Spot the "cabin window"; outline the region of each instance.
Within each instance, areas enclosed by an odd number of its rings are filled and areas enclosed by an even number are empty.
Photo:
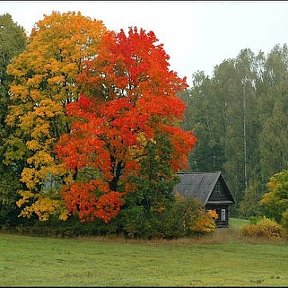
[[[226,221],[226,209],[221,209],[221,221]]]

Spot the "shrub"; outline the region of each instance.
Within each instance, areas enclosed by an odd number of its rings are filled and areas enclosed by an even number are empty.
[[[216,216],[213,212],[213,210],[211,210],[207,212],[203,209],[200,209],[200,211],[196,222],[193,228],[192,229],[194,233],[203,234],[214,232],[216,229],[216,224],[214,218],[215,220],[217,213]]]
[[[275,221],[271,219],[264,217],[263,218],[259,220],[256,224],[249,224],[244,226],[241,230],[241,234],[245,236],[260,238],[274,239],[278,239],[284,236],[284,229]]]
[[[159,238],[167,238],[165,239],[179,238],[185,236],[201,235],[213,232],[216,228],[215,220],[217,212],[213,211],[206,212],[199,201],[193,198],[185,198],[177,194],[174,202],[173,202],[168,205],[164,209],[152,211],[146,211],[143,206],[136,206],[129,208],[123,209],[117,217],[118,221],[120,224],[119,231],[122,231],[124,236],[130,238],[142,238],[146,239]]]
[[[92,222],[80,222],[78,218],[74,216],[65,221],[60,221],[55,215],[46,221],[39,221],[35,216],[35,219],[26,219],[25,223],[17,226],[16,229],[21,233],[30,235],[47,236],[65,237],[86,236],[116,235],[120,234],[117,229],[118,229],[118,225],[111,221],[108,225],[101,220],[97,219]]]
[[[73,216],[65,221],[61,221],[56,217],[52,217],[47,221],[34,221],[29,224],[18,226],[18,231],[27,234],[35,234],[43,236],[62,236],[66,237],[79,236],[106,236],[110,235],[119,236],[123,236],[127,238],[156,239],[154,238],[173,239],[188,236],[201,235],[213,232],[216,227],[213,217],[215,218],[215,211],[210,211],[206,212],[202,207],[201,203],[193,198],[184,198],[179,195],[175,197],[175,201],[168,204],[162,209],[151,209],[147,211],[143,205],[130,205],[121,210],[119,214],[107,224],[97,218],[91,222],[81,223],[78,218]]]
[[[117,218],[119,225],[119,229],[125,237],[130,238],[140,238],[144,239],[161,238],[171,239],[174,238],[178,238],[184,235],[184,231],[182,219],[179,215],[180,215],[181,207],[175,203],[175,204],[159,212],[155,211],[151,211],[148,214],[143,207],[139,206],[123,209],[116,218]]]
[[[192,197],[185,198],[177,194],[176,201],[176,206],[178,205],[180,209],[179,210],[176,216],[180,218],[181,225],[183,225],[184,233],[185,236],[194,235],[200,235],[213,232],[216,228],[215,220],[216,216],[216,212],[212,210],[207,212],[202,208],[202,204],[199,201]]]

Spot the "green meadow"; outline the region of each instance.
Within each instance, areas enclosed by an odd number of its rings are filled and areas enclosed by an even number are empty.
[[[232,219],[230,229],[220,229],[212,235],[207,236],[197,239],[188,238],[176,240],[153,240],[149,241],[99,237],[64,238],[33,237],[10,233],[0,233],[0,285],[5,287],[14,286],[115,286],[227,286],[284,286],[288,287],[288,247],[287,242],[278,240],[264,241],[240,238],[239,229],[246,222]]]

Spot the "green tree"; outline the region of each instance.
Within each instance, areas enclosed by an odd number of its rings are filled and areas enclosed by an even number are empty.
[[[265,121],[262,132],[261,137],[261,161],[263,174],[265,179],[268,175],[272,175],[276,172],[280,171],[286,168],[288,164],[288,153],[287,149],[288,145],[288,132],[287,134],[288,119],[287,115],[288,111],[288,107],[278,99],[276,99],[273,110],[272,116]]]
[[[260,115],[262,126],[259,145],[260,153],[261,157],[260,162],[261,166],[262,182],[266,184],[270,176],[286,168],[288,164],[287,139],[287,121],[288,103],[287,105],[288,89],[287,81],[288,73],[288,50],[287,45],[280,46],[276,45],[267,56],[262,74],[262,88],[260,97],[259,106],[261,108]]]
[[[187,105],[186,119],[182,126],[186,129],[193,129],[198,139],[198,142],[195,150],[190,157],[190,164],[198,170],[209,171],[222,170],[234,193],[238,203],[242,200],[250,182],[259,175],[259,142],[260,126],[256,87],[259,65],[261,63],[250,49],[243,49],[235,59],[229,59],[225,60],[219,65],[215,66],[211,79],[202,72],[195,73],[193,76],[193,87],[181,95]]]
[[[149,142],[146,146],[146,152],[147,156],[141,160],[141,170],[139,175],[131,177],[129,180],[137,186],[137,191],[128,193],[124,199],[124,206],[118,217],[120,221],[120,226],[124,233],[130,237],[136,237],[151,238],[155,236],[163,236],[168,234],[177,235],[176,230],[180,228],[180,221],[175,231],[170,231],[169,224],[171,225],[173,221],[179,221],[177,214],[171,222],[167,219],[175,207],[175,200],[174,187],[178,180],[169,162],[171,161],[173,148],[166,134],[157,134],[154,142]]]
[[[26,35],[24,29],[13,20],[10,14],[4,14],[0,16],[0,176],[0,225],[9,225],[15,223],[17,214],[18,212],[15,204],[17,197],[15,191],[21,187],[19,181],[19,166],[12,165],[6,166],[3,162],[3,157],[4,151],[3,147],[5,138],[14,131],[13,129],[5,125],[5,118],[8,112],[8,106],[10,103],[8,90],[13,77],[7,74],[7,67],[13,58],[25,49],[26,41]]]
[[[246,191],[250,190],[249,185],[254,185],[253,182],[259,173],[259,133],[260,129],[259,112],[257,102],[256,86],[258,65],[257,60],[253,52],[249,49],[243,49],[236,58],[232,60],[231,67],[230,77],[233,87],[230,83],[230,92],[226,93],[227,105],[226,111],[227,111],[226,123],[227,127],[225,141],[225,148],[226,162],[224,166],[227,176],[227,180],[233,183],[232,190],[237,192],[236,197],[238,204],[244,198]]]
[[[261,191],[261,183],[259,183],[254,177],[250,180],[249,184],[245,190],[244,196],[242,201],[239,204],[239,216],[242,218],[246,218],[246,219],[252,216],[256,217],[260,215],[261,215],[261,209],[259,203],[260,200],[262,195]]]
[[[225,123],[223,120],[224,117],[222,108],[223,104],[223,98],[217,92],[215,83],[207,76],[202,72],[193,73],[193,87],[180,95],[186,104],[185,121],[183,121],[182,126],[185,130],[193,130],[198,140],[197,143],[196,148],[190,155],[189,162],[190,160],[190,166],[196,171],[211,171],[220,170],[224,161],[223,146]]]

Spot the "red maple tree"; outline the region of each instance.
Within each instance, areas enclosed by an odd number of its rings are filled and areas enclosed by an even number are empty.
[[[73,174],[74,181],[63,188],[62,194],[68,209],[73,213],[78,214],[81,220],[92,220],[96,217],[108,222],[117,215],[121,208],[124,194],[134,191],[135,187],[129,180],[129,176],[136,176],[140,173],[141,163],[141,158],[146,157],[145,147],[149,141],[154,141],[156,133],[166,133],[169,137],[173,150],[170,164],[175,172],[187,167],[189,153],[196,143],[196,139],[192,132],[183,131],[179,126],[185,110],[184,104],[176,94],[187,87],[186,80],[178,77],[176,72],[169,70],[168,56],[153,32],[146,33],[144,29],[129,28],[128,35],[122,30],[117,34],[109,30],[103,38],[96,58],[85,63],[86,69],[79,76],[78,82],[83,92],[80,96],[78,101],[67,105],[67,114],[73,117],[72,132],[62,136],[56,148],[56,153],[66,166]],[[84,178],[78,175],[85,174]]]

